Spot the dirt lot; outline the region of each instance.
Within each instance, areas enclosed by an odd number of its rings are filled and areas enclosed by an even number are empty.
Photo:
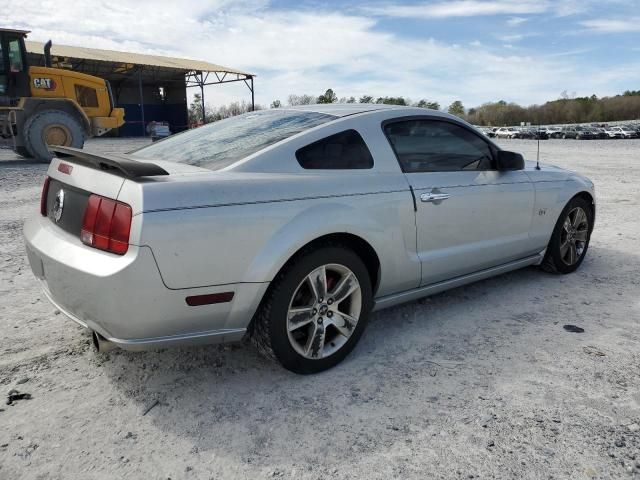
[[[167,479],[252,478],[419,478],[540,478],[640,478],[640,187],[640,141],[550,141],[542,142],[542,160],[585,173],[595,181],[598,195],[597,221],[590,250],[581,269],[571,276],[554,276],[529,268],[375,314],[358,347],[342,365],[320,375],[302,377],[262,359],[250,346],[236,345],[141,353],[112,352],[98,357],[91,351],[88,335],[54,309],[42,295],[28,267],[21,236],[23,219],[36,213],[45,166],[19,160],[0,150],[0,393],[4,396],[12,389],[30,393],[34,398],[0,406],[0,478]],[[128,150],[132,142],[92,141],[86,147],[93,150]],[[535,141],[502,142],[532,159],[535,155]],[[566,323],[584,327],[584,333],[569,333],[562,328]]]

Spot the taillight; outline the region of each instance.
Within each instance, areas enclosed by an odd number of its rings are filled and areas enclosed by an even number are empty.
[[[41,215],[46,216],[47,214],[47,199],[50,180],[49,176],[45,176],[44,184],[43,184],[40,202],[40,209]]]
[[[81,232],[81,241],[85,244],[103,250],[122,255],[127,252],[132,216],[132,211],[130,205],[96,195],[90,195],[84,214]]]

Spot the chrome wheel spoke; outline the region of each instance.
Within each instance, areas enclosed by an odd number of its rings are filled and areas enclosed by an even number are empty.
[[[342,278],[331,294],[334,304],[338,304],[343,301],[347,298],[355,291],[359,288],[357,280],[353,273],[350,272]]]
[[[584,212],[581,208],[577,208],[575,213],[574,218],[572,223],[573,227],[577,229],[579,226],[586,222],[586,216]]]
[[[577,251],[576,246],[574,242],[570,242],[569,245],[569,257],[568,261],[570,265],[573,265],[577,260]]]
[[[323,266],[315,270],[307,277],[316,302],[319,302],[326,298],[327,288],[326,268]]]
[[[312,307],[304,307],[300,308],[291,308],[288,313],[288,330],[293,331],[298,329],[312,322],[314,318],[312,314]]]
[[[334,310],[333,312],[332,323],[334,325],[341,335],[348,338],[352,333],[357,323],[357,319],[345,313]]]
[[[574,239],[581,242],[586,242],[587,240],[587,230],[578,230],[575,234]]]
[[[305,354],[312,358],[322,358],[325,342],[325,328],[323,324],[314,323],[314,327],[313,332],[308,338],[307,343],[305,347]]]
[[[560,247],[560,253],[562,258],[564,259],[568,251],[570,246],[570,242],[568,240],[561,244]]]

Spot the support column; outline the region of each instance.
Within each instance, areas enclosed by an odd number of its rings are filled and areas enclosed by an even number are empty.
[[[204,83],[203,72],[201,72],[200,75],[200,84],[201,96],[202,116],[202,123],[206,125],[206,113],[205,108],[204,87]]]
[[[143,137],[146,137],[146,127],[145,123],[144,104],[143,90],[142,81],[142,67],[140,67],[138,71],[138,79],[140,107],[142,123],[142,127]]]
[[[254,85],[254,81],[252,76],[251,78],[251,99],[252,111],[255,111],[255,102]]]

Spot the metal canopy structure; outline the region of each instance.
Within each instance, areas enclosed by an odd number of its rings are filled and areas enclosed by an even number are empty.
[[[188,88],[199,87],[201,92],[203,124],[205,120],[204,86],[238,82],[244,82],[250,91],[252,111],[255,107],[254,74],[236,69],[203,61],[171,57],[124,52],[54,44],[51,50],[54,67],[66,68],[107,79],[116,86],[126,81],[138,81],[143,122],[144,124],[144,114],[142,92],[142,85],[146,83],[169,85],[173,84],[184,85]],[[44,65],[44,43],[29,41],[25,41],[31,65]]]

